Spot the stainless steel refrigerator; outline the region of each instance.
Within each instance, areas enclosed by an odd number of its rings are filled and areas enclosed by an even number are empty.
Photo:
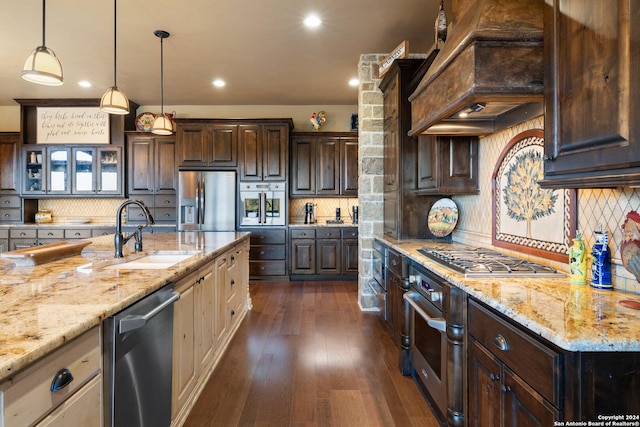
[[[236,173],[227,171],[179,171],[179,210],[178,227],[179,231],[236,231]]]

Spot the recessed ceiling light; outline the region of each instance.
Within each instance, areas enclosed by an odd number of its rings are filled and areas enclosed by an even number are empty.
[[[322,23],[322,21],[317,15],[313,14],[309,14],[303,21],[304,25],[310,28],[314,28],[319,27]]]
[[[217,87],[224,87],[226,84],[224,80],[220,79],[217,79],[213,81],[213,85]]]
[[[92,85],[89,81],[83,80],[78,82],[78,85],[84,88],[88,88],[92,87]]]
[[[355,78],[353,78],[349,80],[349,85],[353,87],[356,87],[360,84],[359,79]]]

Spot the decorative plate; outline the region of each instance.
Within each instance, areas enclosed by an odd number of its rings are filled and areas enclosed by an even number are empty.
[[[140,131],[150,132],[152,128],[153,123],[156,117],[156,115],[150,112],[143,112],[136,116],[135,125],[136,123],[136,128]]]
[[[442,198],[435,202],[429,211],[428,220],[428,228],[433,235],[437,237],[444,237],[449,235],[453,230],[457,224],[458,220],[458,208],[455,202],[448,198]]]

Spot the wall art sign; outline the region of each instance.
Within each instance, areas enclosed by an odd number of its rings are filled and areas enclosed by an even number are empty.
[[[540,187],[537,181],[542,179],[544,174],[544,132],[538,128],[517,134],[505,147],[498,160],[492,176],[492,199],[493,229],[492,242],[496,246],[559,261],[567,261],[568,253],[576,226],[575,206],[576,202],[576,191],[572,189],[549,189]]]
[[[97,107],[37,107],[37,132],[36,143],[41,144],[108,144],[110,140],[110,123],[109,114],[103,112]]]

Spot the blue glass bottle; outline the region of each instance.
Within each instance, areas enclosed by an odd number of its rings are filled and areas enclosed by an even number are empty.
[[[595,231],[596,241],[592,248],[591,257],[592,264],[591,271],[591,287],[604,290],[609,290],[613,289],[611,281],[611,254],[608,245],[608,236],[606,231]]]

